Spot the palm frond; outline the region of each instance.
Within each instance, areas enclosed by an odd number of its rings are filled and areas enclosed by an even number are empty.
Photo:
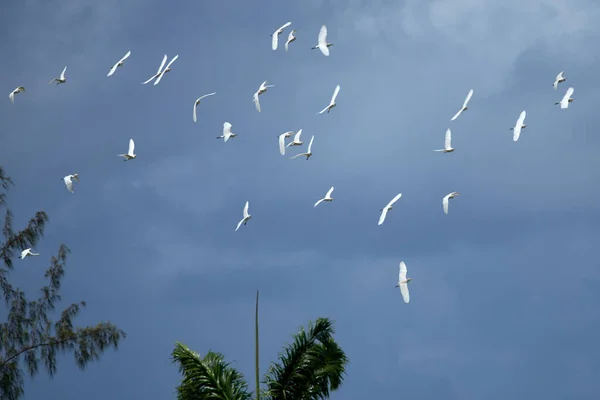
[[[247,384],[242,374],[225,362],[223,356],[219,353],[210,351],[203,357],[178,341],[172,353],[173,362],[178,364],[179,370],[183,377],[181,384],[177,387],[178,399],[183,400],[251,400],[251,395],[247,389]]]
[[[330,390],[335,390],[341,384],[348,360],[333,338],[334,331],[333,322],[326,318],[318,318],[314,323],[310,323],[307,330],[301,329],[294,337],[294,342],[288,345],[279,355],[277,363],[272,363],[265,378],[268,396],[272,399],[282,400],[319,399],[328,398]]]

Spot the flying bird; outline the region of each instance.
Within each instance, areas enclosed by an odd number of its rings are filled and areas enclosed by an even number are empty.
[[[331,109],[335,107],[336,105],[336,99],[340,90],[340,85],[337,85],[335,89],[332,97],[330,101],[329,105],[319,112],[318,114],[323,114],[326,110],[328,114],[329,113]]]
[[[314,204],[314,208],[318,206],[320,203],[324,201],[331,202],[333,201],[333,197],[332,199],[331,195],[334,189],[333,185],[326,194],[327,195],[323,198],[319,200]]]
[[[562,82],[566,81],[566,77],[563,76],[564,71],[561,71],[556,77],[554,82],[553,85],[554,89],[557,90],[558,84]]]
[[[399,287],[404,301],[405,303],[409,303],[410,299],[409,289],[408,288],[408,284],[413,278],[406,278],[407,272],[407,268],[405,262],[401,260],[399,267],[399,279],[398,283],[395,287]]]
[[[567,109],[569,105],[569,103],[573,101],[573,98],[570,96],[574,93],[574,89],[573,87],[569,87],[566,92],[564,96],[561,100],[560,102],[555,103],[555,105],[559,105],[560,103],[560,108],[563,109]]]
[[[124,61],[131,55],[131,51],[129,51],[115,64],[114,64],[107,75],[107,77],[113,75],[117,68],[124,65]]]
[[[9,98],[14,105],[14,98],[15,94],[22,93],[20,92],[25,92],[25,88],[22,86],[20,86],[15,89],[9,94]]]
[[[451,121],[453,121],[459,117],[463,111],[469,110],[467,106],[474,92],[473,89],[470,89],[467,96],[464,101],[462,108],[451,118]]]
[[[193,110],[193,121],[196,122],[197,120],[197,114],[196,109],[202,99],[206,97],[211,96],[216,94],[216,92],[212,92],[214,93],[211,93],[203,95],[197,99],[195,100]]]
[[[127,154],[119,154],[119,156],[124,157],[124,161],[128,161],[129,160],[134,159],[138,156],[134,153],[135,144],[133,139],[130,139],[129,144],[129,146]]]
[[[27,248],[21,252],[20,259],[23,259],[28,256],[39,256],[39,253],[35,253],[31,252],[31,248]]]
[[[293,30],[289,33],[288,38],[285,44],[285,49],[286,53],[288,51],[288,47],[290,43],[294,42],[296,40],[296,36],[295,38],[294,34],[296,31],[297,30]]]
[[[314,140],[314,136],[313,134],[309,143],[308,150],[306,153],[301,153],[293,156],[289,158],[292,159],[302,156],[306,156],[306,160],[308,160],[312,155],[312,145]]]
[[[449,200],[455,197],[460,195],[460,193],[456,192],[452,192],[443,197],[442,201],[443,209],[445,214],[449,214],[448,213]]]
[[[50,84],[54,82],[55,82],[58,84],[56,85],[61,84],[66,82],[65,72],[66,73],[67,66],[65,66],[59,78],[54,78],[48,83]]]
[[[328,43],[327,40],[327,28],[324,24],[320,30],[318,37],[318,44],[315,46],[311,48],[314,49],[319,49],[325,56],[329,56],[330,52],[329,51],[329,47],[334,45],[332,43]]]
[[[157,71],[154,75],[144,82],[142,82],[142,84],[146,84],[158,77],[160,75],[163,68],[167,60],[167,55],[165,54],[161,63]]]
[[[285,138],[287,138],[291,136],[294,132],[293,131],[289,131],[279,135],[278,138],[279,148],[281,155],[285,155],[285,148],[287,147],[285,144]]]
[[[278,44],[278,39],[279,35],[283,32],[284,29],[291,25],[291,22],[288,22],[276,30],[275,31],[274,33],[270,35],[272,38],[272,50],[277,50]],[[286,47],[287,49],[287,45],[286,43]]]
[[[231,128],[232,128],[232,124],[228,122],[224,122],[223,127],[223,135],[217,138],[223,138],[225,143],[226,142],[229,140],[229,138],[237,136],[235,133],[232,133]]]
[[[455,150],[451,145],[451,132],[450,128],[448,128],[445,135],[445,147],[442,149],[437,149],[432,151],[440,152],[449,153],[454,151]]]
[[[244,227],[251,218],[251,214],[248,213],[249,203],[250,202],[246,201],[243,211],[243,217],[239,222],[235,230],[236,231],[239,229],[243,222],[244,225]]]
[[[178,59],[178,54],[171,59],[164,70],[158,74],[156,81],[155,80],[154,85],[157,85],[161,80],[165,74],[171,71],[170,65],[171,67],[172,63]]]
[[[527,125],[523,123],[526,117],[526,112],[524,109],[520,114],[516,123],[514,127],[509,129],[514,131],[513,132],[513,140],[514,142],[518,141],[519,138],[521,133],[521,130],[527,127]]]
[[[292,146],[299,146],[303,144],[303,143],[300,139],[300,137],[302,133],[303,130],[301,128],[295,135],[293,139],[290,143],[287,144],[286,148]]]
[[[394,203],[400,199],[403,193],[399,193],[383,208],[379,211],[381,211],[380,219],[379,217],[378,225],[382,225],[386,218],[388,211],[392,210],[393,207],[392,207]]]
[[[260,86],[258,90],[254,93],[253,97],[253,101],[258,112],[261,112],[261,108],[259,100],[259,96],[267,91],[269,87],[274,87],[274,85],[268,85],[266,80]]]
[[[72,179],[74,179],[78,181],[79,183],[79,176],[76,172],[75,174],[68,175],[63,178],[62,179],[68,190],[72,193],[74,193],[73,183]]]

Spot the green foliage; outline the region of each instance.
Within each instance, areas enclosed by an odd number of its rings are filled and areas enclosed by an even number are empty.
[[[343,351],[333,338],[334,331],[333,322],[326,318],[319,318],[314,322],[310,322],[307,331],[302,327],[294,337],[294,341],[285,347],[279,355],[277,362],[272,363],[264,379],[266,390],[260,391],[257,377],[257,400],[260,394],[268,400],[302,400],[327,399],[331,391],[336,390],[342,385],[348,359]],[[225,362],[222,355],[209,351],[204,358],[178,342],[172,354],[173,363],[178,364],[180,373],[184,376],[177,390],[179,400],[205,400],[210,399],[249,400],[251,395],[248,391],[248,386],[242,375]],[[258,293],[257,293],[255,321],[256,346],[256,361],[255,370],[258,378]]]
[[[12,224],[12,213],[6,207],[6,194],[12,183],[0,166],[0,207],[6,208],[3,230],[3,241],[0,245],[0,254],[4,267],[0,267],[0,287],[8,312],[7,322],[0,323],[0,400],[18,400],[24,393],[24,368],[32,378],[39,372],[39,364],[43,364],[47,373],[52,377],[57,372],[56,359],[58,353],[72,353],[79,368],[84,369],[89,362],[97,360],[108,347],[116,348],[120,340],[125,337],[125,333],[109,322],[102,322],[94,326],[75,327],[73,321],[85,304],[84,302],[72,304],[62,311],[59,318],[54,322],[49,316],[55,309],[56,303],[61,300],[60,293],[60,285],[65,272],[66,261],[69,250],[64,244],[59,247],[57,255],[51,258],[50,266],[44,273],[48,283],[41,288],[41,296],[34,300],[28,300],[20,289],[13,287],[9,280],[9,273],[13,268],[12,259],[24,249],[35,246],[42,237],[48,218],[45,212],[38,211],[22,231],[14,231]]]

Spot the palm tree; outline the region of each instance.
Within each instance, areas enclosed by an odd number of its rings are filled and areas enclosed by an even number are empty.
[[[327,399],[331,391],[338,389],[342,385],[348,360],[344,352],[333,338],[334,333],[333,322],[327,318],[319,318],[313,322],[309,322],[307,330],[303,327],[295,334],[293,343],[287,345],[279,355],[277,362],[272,362],[268,371],[263,380],[265,390],[259,389],[258,353],[258,294],[257,292],[255,325],[256,333],[256,364],[255,368],[257,389],[255,393],[257,400],[262,396],[269,400],[318,400]],[[171,356],[183,377],[177,389],[179,400],[249,400],[253,397],[248,388],[248,384],[242,374],[225,361],[222,354],[210,351],[203,357],[178,341]]]

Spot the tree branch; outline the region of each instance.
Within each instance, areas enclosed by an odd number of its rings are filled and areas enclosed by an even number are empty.
[[[73,340],[79,336],[75,334],[70,336],[63,339],[44,342],[33,345],[27,346],[23,348],[17,352],[6,359],[0,362],[0,368],[2,368],[12,360],[16,358],[22,354],[26,352],[37,348],[46,346],[59,345],[64,343],[70,340]]]

